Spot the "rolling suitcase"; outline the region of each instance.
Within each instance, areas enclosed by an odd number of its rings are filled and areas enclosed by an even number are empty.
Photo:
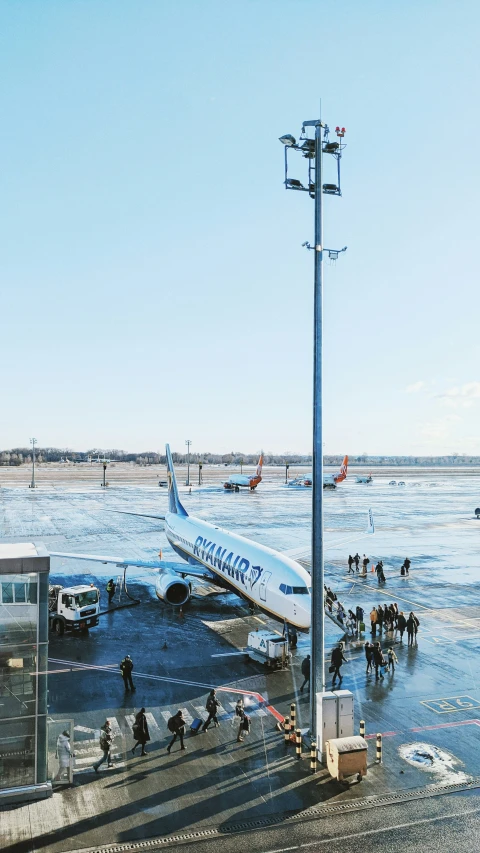
[[[360,622],[359,626],[359,630],[362,632],[365,632],[365,624],[364,622]]]
[[[197,718],[192,721],[190,728],[191,734],[194,735],[198,734],[203,724],[203,720],[199,719],[201,718]]]

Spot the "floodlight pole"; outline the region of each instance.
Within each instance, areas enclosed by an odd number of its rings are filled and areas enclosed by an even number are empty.
[[[36,488],[35,481],[35,446],[37,442],[37,438],[32,438],[31,437],[30,442],[32,445],[32,478],[30,488],[33,488],[32,489]]]
[[[189,478],[190,470],[190,450],[191,440],[186,440],[185,443],[187,446],[187,477],[186,486],[190,486],[190,476]]]
[[[311,571],[312,591],[311,651],[310,711],[312,736],[317,737],[316,694],[325,690],[324,659],[325,655],[324,638],[324,560],[323,537],[323,449],[322,426],[322,382],[323,364],[322,360],[323,340],[323,189],[322,166],[322,123],[320,119],[312,122],[305,122],[304,126],[315,126],[315,132],[314,260],[314,362],[313,385],[313,459],[312,468],[313,474],[312,497],[312,565]]]

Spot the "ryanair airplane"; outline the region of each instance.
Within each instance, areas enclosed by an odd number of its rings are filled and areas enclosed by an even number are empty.
[[[189,600],[192,587],[186,577],[192,576],[237,594],[257,606],[266,613],[301,630],[309,630],[311,622],[311,582],[309,573],[294,559],[270,548],[189,515],[180,502],[170,448],[167,444],[166,449],[168,476],[169,510],[165,516],[134,514],[165,521],[165,533],[172,548],[186,562],[178,563],[163,560],[148,561],[91,555],[55,553],[51,556],[111,563],[122,568],[133,566],[157,569],[156,594],[159,599],[179,608]]]

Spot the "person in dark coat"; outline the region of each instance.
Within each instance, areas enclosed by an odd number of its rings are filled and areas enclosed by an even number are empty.
[[[380,644],[381,643],[377,641],[374,645],[373,652],[373,660],[375,668],[375,677],[377,681],[379,678],[383,679],[384,677],[381,672],[379,676],[379,667],[384,666],[385,662]]]
[[[203,726],[203,731],[206,732],[209,725],[213,720],[215,727],[219,727],[219,722],[217,717],[217,713],[220,703],[216,697],[216,693],[215,689],[212,689],[207,699],[206,704],[206,709],[208,713],[208,717],[206,721]]]
[[[406,623],[408,641],[408,645],[413,645],[414,635],[416,639],[416,634],[418,629],[419,621],[411,611]]]
[[[131,751],[134,755],[137,746],[141,744],[142,748],[141,755],[146,755],[145,746],[150,739],[149,731],[145,713],[145,708],[141,708],[139,712],[136,715],[133,727],[133,735],[136,741]]]
[[[120,668],[125,687],[125,691],[129,692],[129,688],[133,693],[136,689],[133,684],[132,676],[131,674],[133,670],[133,662],[130,655],[126,655],[124,659],[120,662]]]
[[[170,718],[167,725],[170,731],[173,731],[173,737],[167,748],[167,752],[170,753],[171,749],[177,738],[177,736],[180,738],[181,750],[186,750],[183,741],[185,730],[185,720],[183,716],[182,710],[178,710],[174,716]]]
[[[403,643],[403,635],[407,625],[407,622],[403,613],[403,611],[402,611],[398,614],[397,621],[397,628],[400,633],[400,639]]]
[[[360,557],[358,553],[358,551],[353,558],[354,560],[355,566],[357,573],[359,570]]]
[[[302,662],[301,666],[301,670],[303,677],[304,675],[304,680],[300,688],[300,692],[303,692],[304,687],[308,684],[309,686],[310,680],[310,655],[307,655]]]
[[[334,669],[332,679],[332,687],[334,687],[336,682],[337,674],[339,679],[339,685],[341,684],[343,677],[340,670],[343,662],[348,662],[343,653],[343,647],[341,643],[337,647],[332,650],[331,661],[331,665]]]
[[[401,575],[405,576],[409,576],[409,570],[411,563],[411,561],[407,558],[406,558],[401,568]]]
[[[348,573],[354,573],[353,567],[353,563],[354,561],[352,555],[349,555],[348,560]]]
[[[367,665],[366,670],[367,675],[372,672],[373,666],[373,644],[367,641],[364,646]]]
[[[380,604],[377,608],[377,622],[380,634],[382,632],[384,620],[384,612],[383,608]]]

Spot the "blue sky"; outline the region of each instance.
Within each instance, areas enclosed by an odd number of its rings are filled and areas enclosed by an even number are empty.
[[[334,266],[325,266],[324,440],[326,453],[480,453],[477,213],[480,185],[475,150],[479,132],[477,39],[480,11],[475,2],[345,2],[337,4],[308,0],[165,2],[151,0],[44,0],[40,3],[3,1],[0,10],[0,106],[1,278],[0,352],[2,361],[0,448],[24,444],[35,434],[41,445],[159,450],[167,439],[179,451],[189,437],[194,450],[311,450],[313,258],[300,244],[313,236],[313,202],[303,194],[284,192],[282,133],[298,134],[303,120],[317,117],[320,97],[325,121],[347,126],[342,199],[325,199],[325,245],[349,248]]]

